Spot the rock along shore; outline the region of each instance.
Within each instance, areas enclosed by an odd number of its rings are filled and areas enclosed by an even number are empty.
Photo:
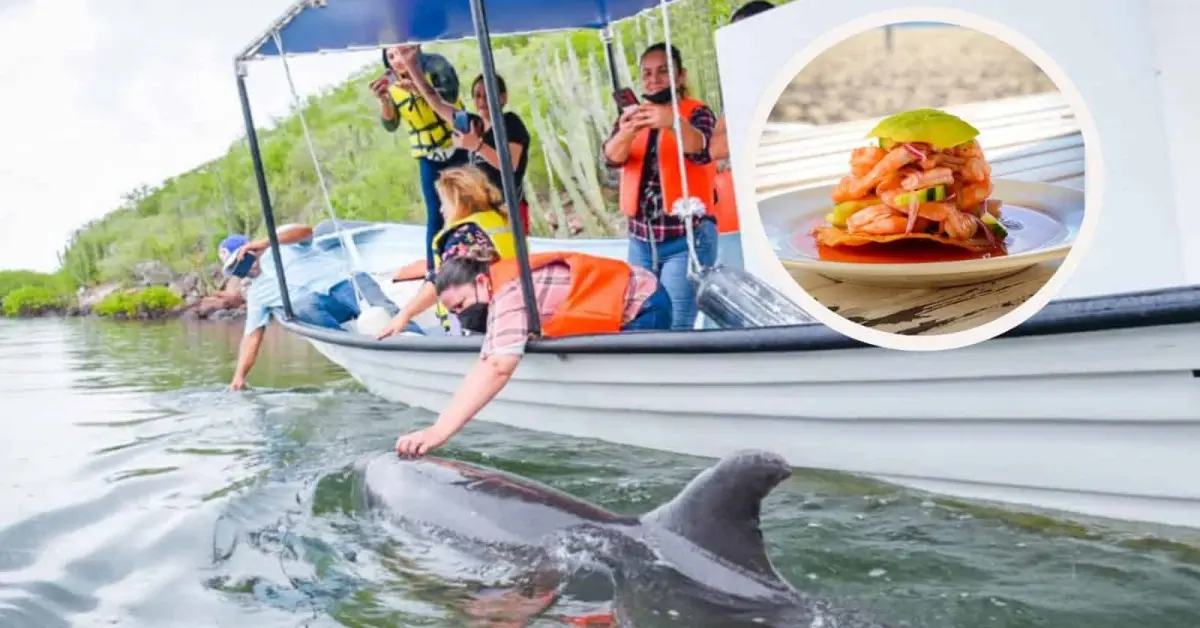
[[[192,320],[228,321],[242,319],[245,314],[245,302],[242,287],[237,279],[226,280],[216,266],[180,274],[173,272],[164,265],[157,262],[145,262],[136,266],[133,280],[124,283],[112,282],[79,289],[75,305],[64,310],[43,312],[42,316],[61,316],[98,317],[94,310],[97,305],[107,297],[119,291],[134,292],[156,286],[163,286],[182,299],[182,303],[173,309],[153,311],[141,307],[135,315],[118,314],[107,318],[122,320],[158,320],[176,318]]]

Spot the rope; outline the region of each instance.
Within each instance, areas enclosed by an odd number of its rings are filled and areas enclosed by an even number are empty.
[[[350,283],[363,311],[369,305],[354,276],[354,270],[363,268],[362,260],[352,240],[345,235],[332,204],[331,197],[315,148],[308,125],[302,111],[302,105],[291,74],[282,42],[277,30],[271,34],[278,51],[292,99],[292,108],[300,123],[310,157],[313,163],[319,186],[323,196],[327,212],[334,225],[335,232],[350,258],[348,265]]]
[[[666,57],[668,68],[673,114],[673,125],[677,148],[682,189],[682,194],[674,209],[678,210],[685,206],[690,198],[682,132],[682,124],[679,113],[679,102],[677,88],[676,70],[674,60],[668,4],[669,0],[660,0],[659,4],[663,22],[665,44],[667,49]],[[697,276],[702,269],[696,252],[694,228],[694,214],[688,213],[683,220],[685,226],[689,260],[689,275]]]

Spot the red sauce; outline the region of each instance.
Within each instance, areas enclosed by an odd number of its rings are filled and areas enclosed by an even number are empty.
[[[818,258],[826,261],[856,263],[923,263],[957,261],[1004,256],[1006,251],[998,248],[989,250],[974,251],[959,247],[926,240],[907,240],[887,243],[871,243],[855,246],[843,246],[831,247],[817,244]]]

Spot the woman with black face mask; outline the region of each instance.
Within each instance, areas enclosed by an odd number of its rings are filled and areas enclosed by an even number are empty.
[[[623,110],[603,148],[608,167],[620,170],[620,209],[628,219],[629,262],[652,272],[666,288],[672,303],[674,329],[693,328],[697,312],[695,287],[687,276],[688,260],[687,227],[683,219],[672,215],[674,205],[683,193],[682,182],[686,178],[689,195],[704,203],[708,213],[693,220],[696,253],[701,264],[709,266],[717,260],[718,235],[714,213],[716,163],[709,154],[709,147],[716,121],[715,113],[704,103],[687,95],[687,75],[680,52],[672,46],[669,54],[675,70],[676,90],[685,166],[681,173],[674,127],[676,113],[673,109],[667,46],[659,42],[646,49],[638,64],[644,103]]]
[[[463,327],[483,334],[480,358],[467,374],[455,395],[432,426],[400,437],[395,446],[401,455],[422,455],[446,442],[493,399],[512,377],[524,354],[529,335],[529,320],[520,283],[518,260],[468,254],[444,260],[434,283],[439,301],[448,311],[457,315]],[[620,260],[575,252],[546,252],[529,255],[533,293],[543,336],[549,338],[640,330],[665,330],[671,325],[671,301],[666,291],[651,273]]]

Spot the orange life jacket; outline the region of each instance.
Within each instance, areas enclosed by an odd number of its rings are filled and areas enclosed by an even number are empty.
[[[637,214],[644,159],[649,145],[650,129],[641,129],[634,137],[629,154],[621,169],[620,190],[620,208],[624,215],[631,217]],[[678,145],[673,128],[659,129],[657,141],[657,156],[663,191],[664,212],[669,215],[675,202],[682,196],[682,179],[679,169]],[[689,194],[703,201],[708,212],[713,212],[716,169],[715,161],[700,165],[684,160]],[[683,120],[688,120],[696,109],[705,105],[700,100],[682,97],[679,101],[679,114]]]
[[[716,201],[712,212],[716,217],[719,234],[725,234],[739,232],[740,226],[734,191],[734,184],[731,170],[727,170],[716,175],[715,179]]]
[[[548,319],[543,312],[541,319],[543,336],[552,337],[619,332],[622,326],[627,293],[631,279],[631,268],[625,261],[575,252],[543,252],[528,256],[532,271],[554,262],[565,262],[570,268],[571,277],[568,296],[558,309]],[[519,261],[514,258],[498,261],[490,267],[490,275],[494,291],[511,281],[519,281]]]

